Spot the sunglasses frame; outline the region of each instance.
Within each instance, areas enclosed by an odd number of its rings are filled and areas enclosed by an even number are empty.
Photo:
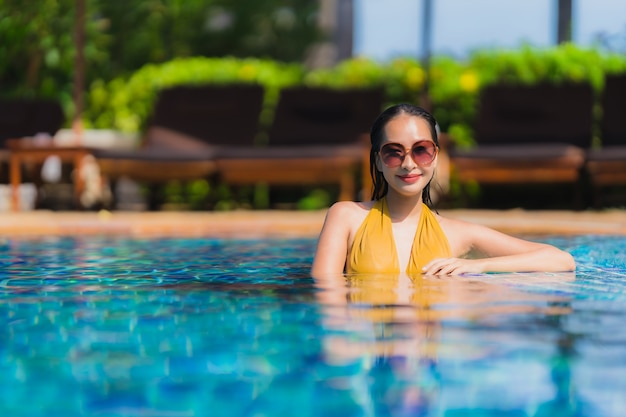
[[[409,154],[414,163],[421,167],[429,167],[433,163],[437,156],[439,151],[439,147],[433,141],[429,140],[421,140],[414,143],[410,148],[406,148],[399,143],[395,142],[388,142],[381,146],[380,150],[378,152],[382,162],[386,167],[391,168],[396,168],[402,165],[402,164]],[[413,156],[413,149],[419,144],[423,143],[427,142],[433,145],[434,151],[432,158],[428,163],[424,164],[417,162]],[[386,163],[384,158],[382,154],[384,148],[391,145],[394,145],[403,150],[403,154],[400,163],[397,165],[390,165]]]

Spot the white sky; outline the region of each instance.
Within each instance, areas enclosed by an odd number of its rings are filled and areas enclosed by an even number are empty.
[[[537,47],[546,47],[556,43],[557,0],[432,0],[433,8],[432,34],[431,39],[433,53],[465,57],[473,48],[517,48],[524,42]],[[384,61],[399,55],[421,56],[421,27],[422,0],[354,0],[355,16],[354,39],[354,55],[363,55]],[[626,50],[626,0],[573,0],[574,15],[573,26],[573,40],[583,46],[590,46],[600,31],[613,35],[613,40]]]

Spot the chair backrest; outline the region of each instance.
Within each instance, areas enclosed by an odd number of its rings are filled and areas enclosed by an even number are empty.
[[[166,128],[193,137],[209,144],[222,145],[252,145],[258,132],[260,115],[263,103],[264,90],[262,86],[250,84],[233,84],[231,85],[208,85],[178,86],[162,90],[157,99],[149,125]]]
[[[568,83],[557,85],[546,84],[532,85],[496,85],[488,86],[481,92],[476,123],[475,139],[478,144],[502,145],[536,143],[564,143],[586,148],[591,146],[593,122],[593,108],[594,100],[592,87],[585,83]]]
[[[62,127],[65,120],[65,116],[60,103],[54,100],[42,99],[16,99],[0,99],[0,146],[5,148],[5,141],[8,139],[32,136],[38,133],[46,133],[52,136]]]
[[[382,89],[356,89],[340,90],[318,87],[292,87],[282,89],[269,134],[269,146],[330,145],[337,145],[355,143],[362,134],[368,132],[373,122],[380,112],[384,102],[384,94]]]
[[[602,146],[621,145],[626,145],[626,73],[621,74],[607,75],[605,79],[605,85],[601,100],[602,114],[600,125],[600,133]]]

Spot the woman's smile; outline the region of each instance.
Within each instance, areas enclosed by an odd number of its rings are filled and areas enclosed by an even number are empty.
[[[412,184],[418,181],[422,176],[422,174],[409,174],[407,175],[397,175],[398,178],[402,181],[408,184]]]

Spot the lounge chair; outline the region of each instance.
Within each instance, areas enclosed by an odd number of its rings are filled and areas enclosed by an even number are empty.
[[[369,194],[369,172],[361,168],[367,159],[369,148],[367,133],[372,123],[381,110],[384,100],[383,89],[356,89],[340,90],[318,87],[290,87],[282,90],[269,133],[267,145],[262,147],[240,147],[218,148],[217,162],[219,177],[226,183],[234,185],[247,185],[261,183],[272,185],[302,185],[339,184],[339,200],[349,200],[357,197],[357,184],[362,181],[365,194]],[[363,180],[359,181],[359,173],[363,174]]]
[[[65,116],[62,107],[58,101],[46,99],[31,99],[11,98],[11,99],[0,99],[0,162],[3,166],[2,172],[7,168],[3,165],[8,165],[10,154],[7,148],[6,141],[10,139],[17,139],[25,137],[31,137],[38,134],[43,134],[51,137],[60,129],[65,121]]]
[[[57,100],[42,98],[5,98],[0,100],[0,182],[13,184],[14,188],[10,192],[12,201],[10,205],[15,209],[22,208],[30,208],[36,202],[38,188],[41,184],[40,172],[42,161],[36,158],[27,158],[26,164],[17,164],[16,159],[10,157],[15,155],[9,148],[15,146],[15,143],[21,143],[21,139],[37,136],[35,142],[38,146],[47,144],[65,122],[65,115],[61,105]],[[26,185],[19,187],[23,177],[30,181],[37,185]],[[27,198],[23,198],[21,205],[19,197],[23,193]],[[9,205],[3,201],[1,205]]]
[[[15,99],[0,99],[0,144],[4,149],[6,139],[15,139],[33,136],[37,134],[46,134],[52,136],[60,129],[65,121],[65,116],[62,107],[58,101],[46,99]]]
[[[227,85],[178,86],[164,90],[160,93],[143,139],[141,148],[127,151],[117,150],[95,150],[94,154],[99,164],[102,175],[107,178],[113,180],[125,177],[147,184],[151,188],[150,209],[157,209],[159,202],[156,195],[156,187],[173,180],[188,180],[209,178],[216,173],[216,148],[221,145],[241,145],[252,146],[258,132],[259,120],[263,101],[264,89],[258,85],[245,84]]]
[[[580,179],[585,160],[585,150],[590,147],[592,138],[593,91],[589,84],[542,85],[495,85],[486,87],[480,95],[475,131],[476,146],[470,149],[450,148],[450,155],[454,174],[464,186],[471,182],[482,184],[568,184],[574,188],[573,204],[580,207],[582,199]]]
[[[626,184],[626,74],[607,75],[601,100],[602,116],[600,124],[600,131],[601,147],[589,150],[587,157],[587,169],[594,192],[594,205],[599,208],[602,204],[602,192],[605,187]]]

